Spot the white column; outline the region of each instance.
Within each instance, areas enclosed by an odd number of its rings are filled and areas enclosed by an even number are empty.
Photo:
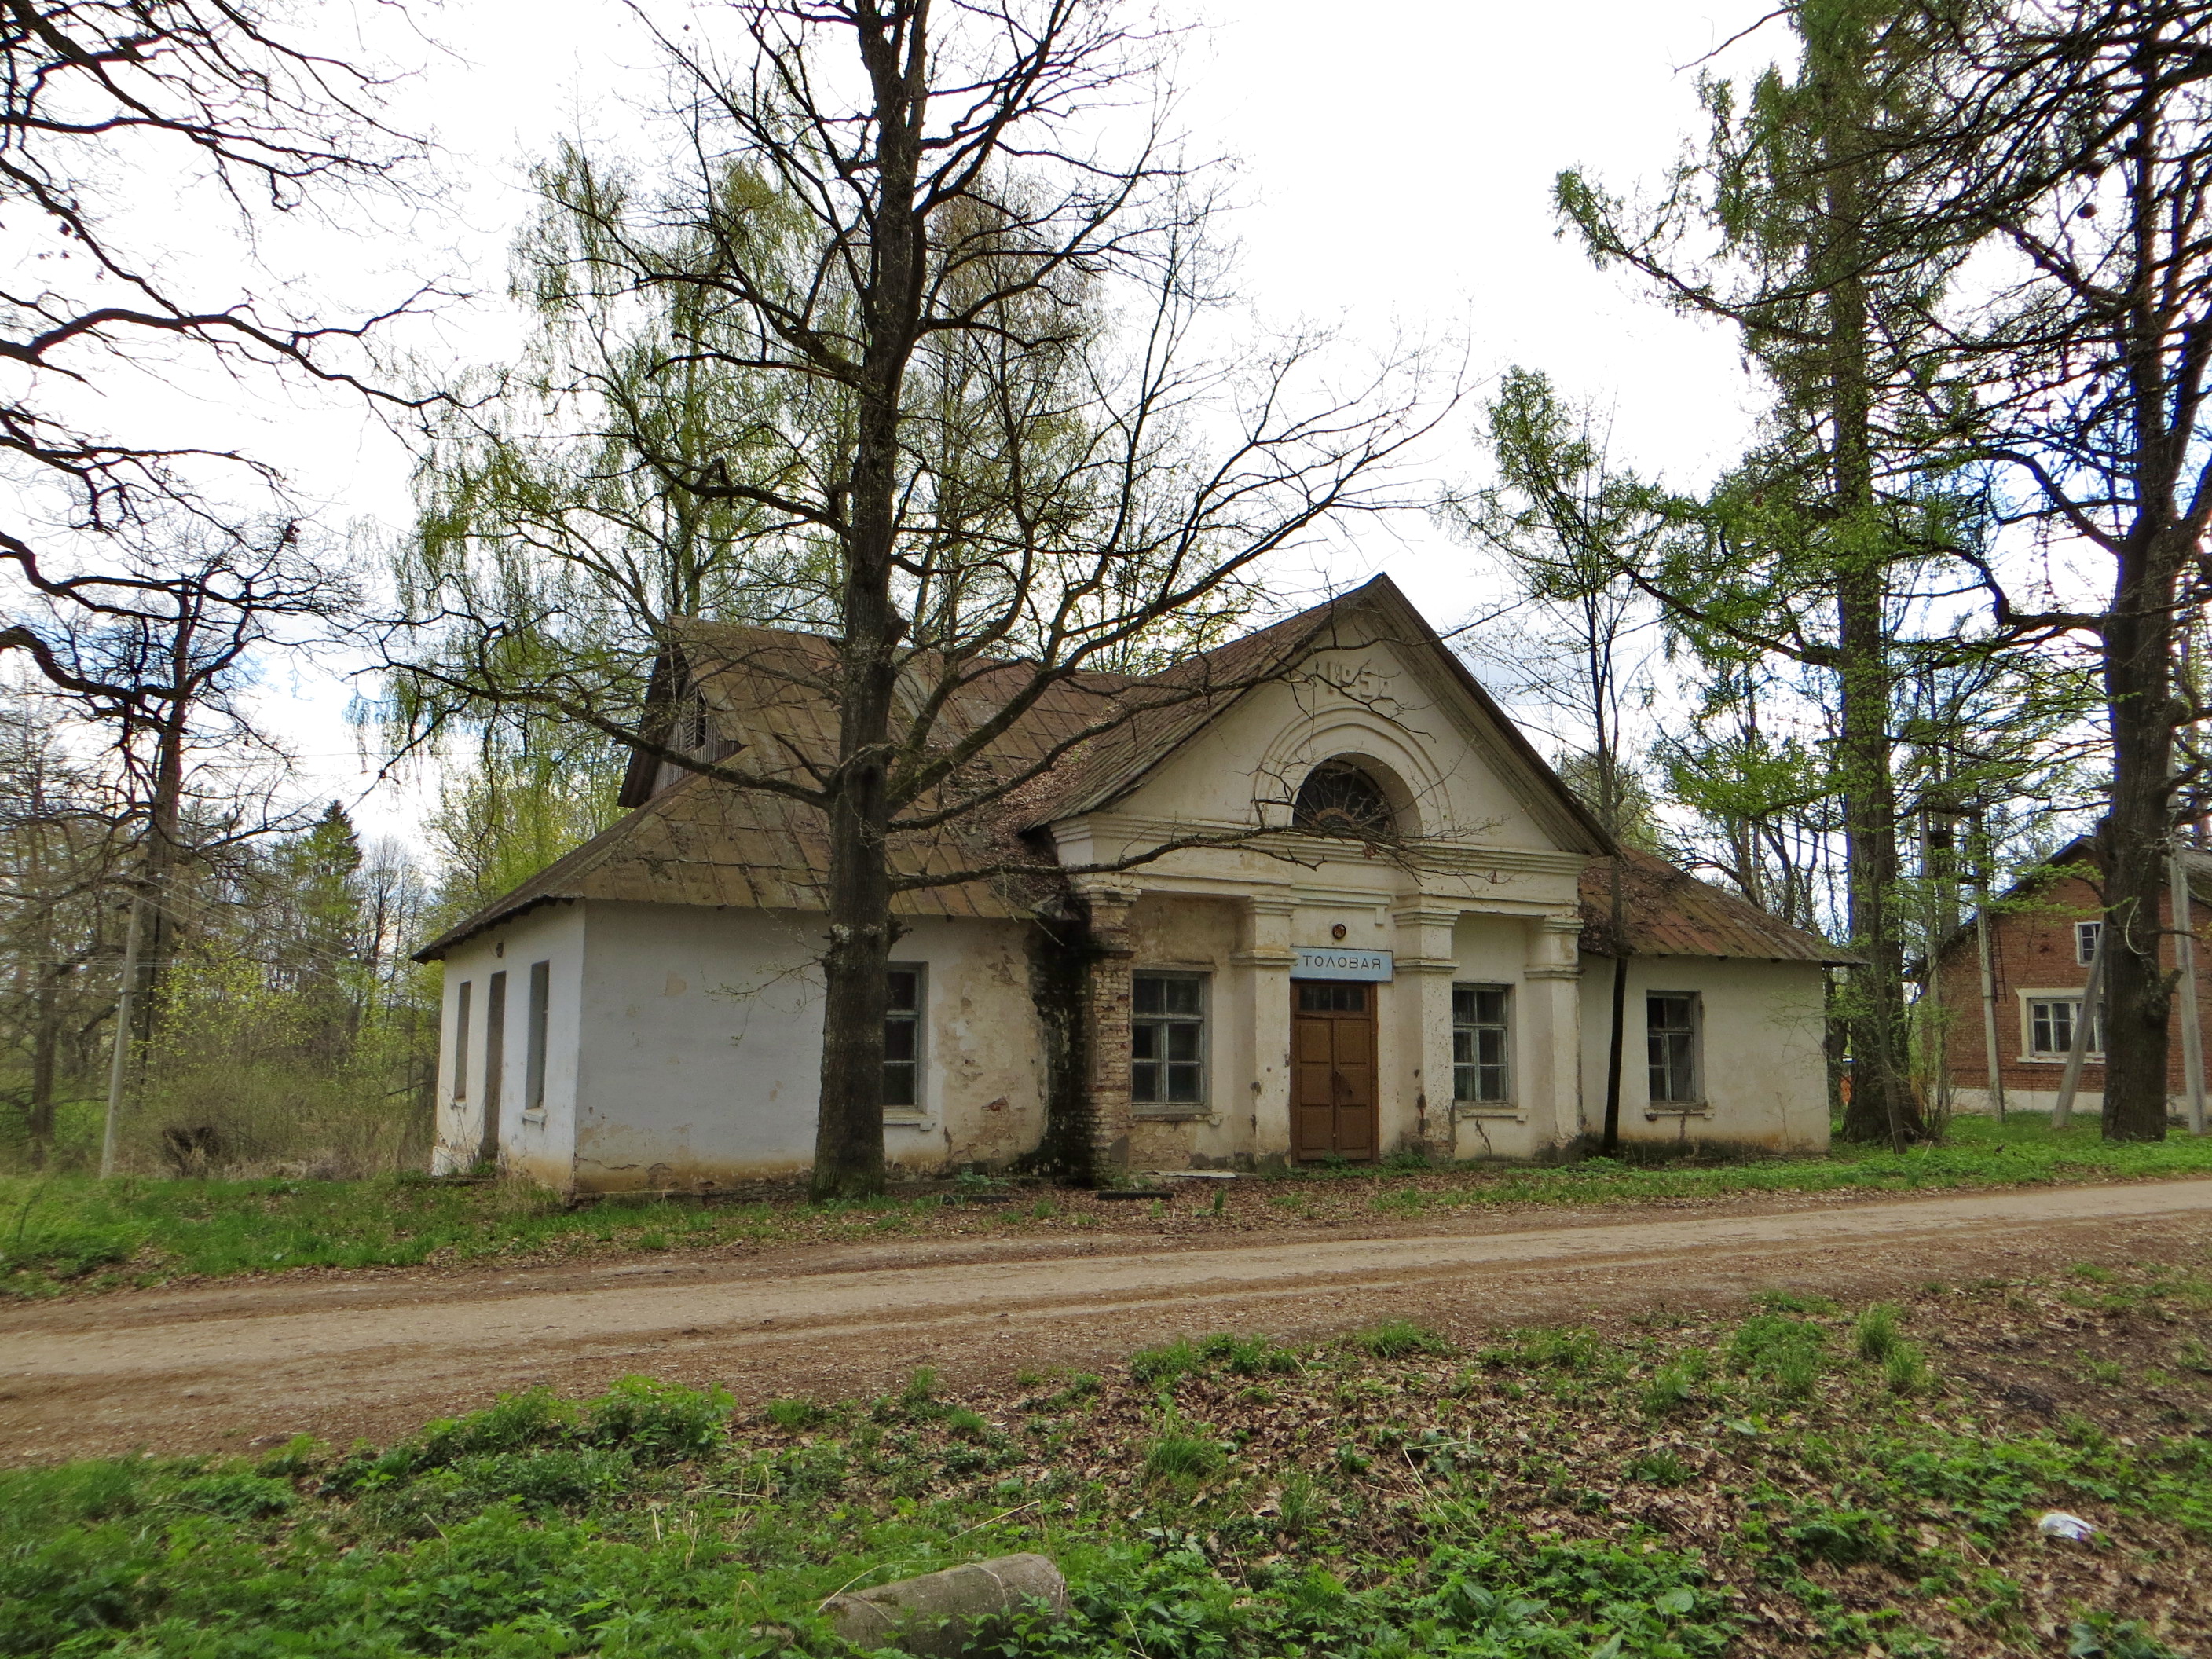
[[[1432,1158],[1450,1158],[1454,1154],[1452,1049],[1452,985],[1457,967],[1453,937],[1460,910],[1417,896],[1392,912],[1396,928],[1394,1036],[1398,1065],[1383,1082],[1385,1150],[1392,1148],[1390,1107],[1400,1102],[1400,1137],[1418,1145]]]
[[[1216,1109],[1223,1113],[1225,1127],[1244,1130],[1237,1139],[1248,1146],[1255,1161],[1288,1159],[1291,1144],[1290,1093],[1291,1025],[1291,970],[1297,960],[1292,939],[1296,902],[1287,893],[1252,895],[1243,908],[1241,947],[1231,960],[1244,985],[1240,1011],[1249,1048],[1249,1076],[1226,1083]],[[1232,1091],[1241,1091],[1242,1099],[1230,1098]]]
[[[1564,1146],[1583,1133],[1580,1013],[1579,915],[1544,915],[1531,925],[1518,1020],[1522,1078],[1530,1130],[1538,1152]]]

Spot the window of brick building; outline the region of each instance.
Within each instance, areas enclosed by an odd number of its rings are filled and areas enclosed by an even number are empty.
[[[2081,997],[2030,997],[2026,1003],[2029,1054],[2036,1059],[2063,1060],[2069,1057],[2082,1004]],[[2086,1055],[2094,1058],[2101,1057],[2103,1051],[2100,1008],[2100,1017],[2089,1030]]]

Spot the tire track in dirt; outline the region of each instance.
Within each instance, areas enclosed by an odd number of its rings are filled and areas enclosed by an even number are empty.
[[[1166,1336],[1231,1328],[1312,1336],[1403,1315],[1457,1328],[1723,1300],[1766,1283],[1874,1294],[1935,1274],[1953,1284],[1978,1268],[2015,1275],[2088,1255],[2197,1251],[2212,1235],[2212,1181],[2040,1188],[1762,1213],[1711,1212],[1622,1221],[1587,1217],[1508,1230],[1299,1238],[1198,1249],[1127,1248],[1082,1255],[1042,1241],[906,1265],[847,1267],[754,1259],[506,1275],[464,1285],[323,1285],[312,1297],[226,1288],[139,1294],[106,1319],[99,1299],[0,1314],[0,1457],[12,1462],[135,1448],[239,1448],[300,1430],[337,1439],[388,1436],[532,1382],[581,1391],[635,1370],[689,1382],[723,1381],[744,1398],[879,1388],[910,1364],[930,1363],[957,1378],[1030,1365],[1092,1364]]]

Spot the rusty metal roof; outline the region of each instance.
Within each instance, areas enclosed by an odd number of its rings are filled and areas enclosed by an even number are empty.
[[[1627,947],[1632,956],[1796,961],[1835,965],[1863,965],[1862,958],[1763,910],[1743,898],[1698,879],[1650,854],[1625,848],[1620,854]],[[1582,950],[1587,954],[1611,956],[1611,884],[1613,860],[1593,859],[1581,876]]]

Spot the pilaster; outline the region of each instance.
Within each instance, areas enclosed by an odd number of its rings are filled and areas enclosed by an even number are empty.
[[[1530,1122],[1541,1148],[1565,1146],[1582,1133],[1579,937],[1582,925],[1578,914],[1547,915],[1530,925],[1520,1011],[1522,1079]]]
[[[1129,1165],[1132,963],[1134,953],[1129,933],[1129,910],[1139,894],[1131,890],[1104,888],[1087,891],[1088,935],[1082,1012],[1084,1067],[1082,1149],[1089,1164],[1084,1173],[1093,1180],[1109,1180]]]
[[[1250,1039],[1249,1077],[1241,1079],[1220,1079],[1223,1113],[1248,1112],[1252,1153],[1258,1159],[1288,1158],[1291,1147],[1290,1087],[1291,1028],[1291,971],[1296,962],[1293,933],[1297,904],[1290,894],[1261,894],[1249,896],[1243,908],[1240,947],[1231,961],[1244,983],[1243,1026]],[[1226,1097],[1232,1087],[1242,1087],[1247,1100],[1234,1104]]]
[[[1455,1155],[1452,1051],[1452,986],[1457,969],[1453,936],[1460,915],[1458,908],[1418,899],[1401,903],[1391,912],[1395,928],[1394,1004],[1396,1009],[1397,1050],[1404,1058],[1407,1077],[1384,1091],[1385,1104],[1395,1095],[1411,1104],[1411,1139],[1431,1158],[1449,1159]]]

